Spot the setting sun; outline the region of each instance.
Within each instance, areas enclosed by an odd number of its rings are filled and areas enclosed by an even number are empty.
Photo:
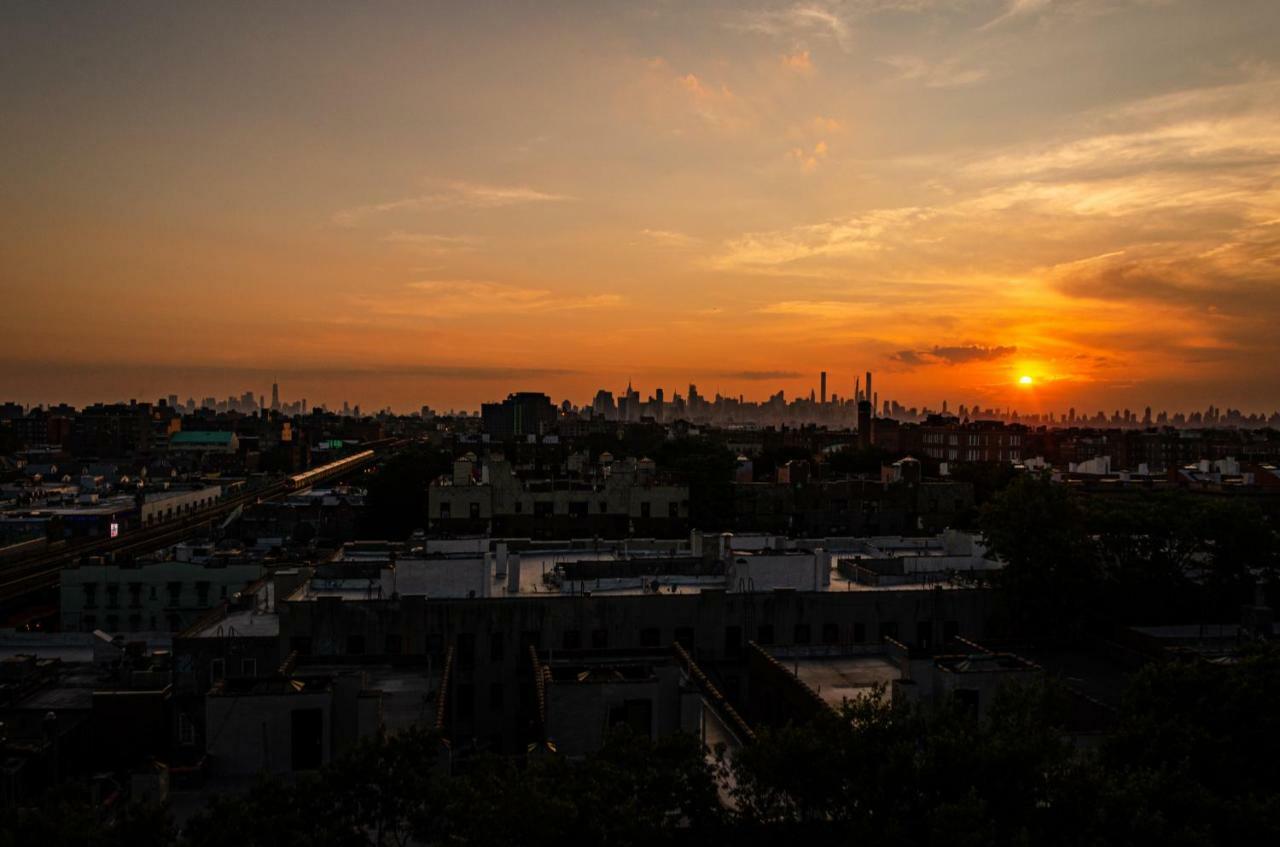
[[[1026,386],[1033,384],[1034,381],[1032,377],[1028,375],[1022,375],[1018,380],[1019,384]]]

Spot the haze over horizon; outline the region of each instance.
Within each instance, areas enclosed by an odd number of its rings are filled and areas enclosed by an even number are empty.
[[[816,0],[798,3],[383,4],[376,14],[345,4],[12,4],[0,29],[0,103],[7,120],[0,142],[0,264],[6,297],[0,400],[43,403],[267,392],[276,374],[287,398],[377,408],[472,408],[521,388],[586,402],[597,387],[681,390],[692,380],[704,394],[807,395],[825,368],[833,392],[850,395],[854,377],[873,369],[881,396],[912,405],[977,402],[1030,412],[1217,405],[1272,412],[1280,399],[1280,3],[1256,0],[1220,4],[1190,0]]]

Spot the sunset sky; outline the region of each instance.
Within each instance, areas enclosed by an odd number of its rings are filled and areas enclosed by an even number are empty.
[[[267,393],[276,374],[286,398],[402,409],[469,407],[523,388],[585,403],[599,386],[731,394],[808,393],[825,367],[833,391],[850,394],[855,373],[874,369],[880,395],[911,404],[992,403],[1026,409],[1280,407],[1280,1],[1262,0],[852,0],[842,3],[583,3],[7,3],[0,13],[0,345],[0,401],[42,402]]]

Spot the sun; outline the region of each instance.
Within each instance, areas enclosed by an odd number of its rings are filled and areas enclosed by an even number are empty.
[[[1019,384],[1026,386],[1032,385],[1034,382],[1033,377],[1029,375],[1021,375],[1018,380]]]

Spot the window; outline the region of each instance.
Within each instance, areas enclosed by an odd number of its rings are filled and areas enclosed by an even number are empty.
[[[114,634],[119,632],[119,617],[113,614],[106,617],[107,632]]]
[[[180,600],[182,586],[181,582],[169,582],[166,587],[168,592],[169,602],[170,606],[179,606]]]
[[[178,718],[178,739],[180,744],[184,746],[191,746],[195,744],[196,740],[196,736],[195,725],[188,715],[184,713],[179,713]]]
[[[153,601],[158,599],[157,587],[154,584],[149,587],[149,600]]]
[[[657,647],[660,642],[660,630],[655,627],[647,627],[640,630],[640,645],[643,647]]]
[[[440,503],[439,510],[439,518],[447,520],[451,518],[451,504],[446,501]]]
[[[562,635],[562,647],[566,650],[575,650],[581,648],[581,631],[576,629],[570,629],[564,631]]]
[[[641,518],[646,519],[651,518],[651,502],[645,501],[640,504]]]
[[[349,655],[363,655],[365,651],[365,637],[361,634],[352,634],[347,637],[346,644],[346,653]]]
[[[740,626],[730,626],[725,628],[724,635],[724,651],[726,656],[731,657],[736,657],[741,654],[742,644],[742,631]]]
[[[534,501],[534,516],[537,518],[543,518],[553,516],[553,502],[549,501]]]
[[[225,675],[225,660],[221,658],[216,658],[211,660],[210,665],[210,675],[211,683],[216,683],[224,679]]]
[[[244,658],[241,662],[241,675],[245,677],[252,677],[256,676],[256,658]]]
[[[756,640],[759,645],[772,645],[774,642],[774,629],[772,624],[762,624],[757,627],[757,636]]]
[[[141,604],[141,596],[142,584],[137,582],[128,584],[129,598],[129,604],[131,608],[138,608]]]
[[[591,634],[591,645],[593,649],[606,649],[608,646],[608,629],[599,628],[593,630]]]
[[[471,502],[469,505],[469,517],[474,520],[480,518],[480,504],[477,502]]]
[[[207,581],[197,581],[195,585],[197,596],[197,602],[200,607],[205,607],[209,605],[209,599],[210,583]]]
[[[679,513],[680,509],[679,502],[674,502],[669,503],[668,512],[670,518],[675,519],[679,518],[680,514]]]
[[[475,688],[473,684],[465,683],[457,686],[455,693],[455,715],[460,718],[470,718],[474,714],[475,708]]]
[[[806,623],[795,624],[793,635],[793,642],[798,645],[807,645],[811,643],[812,635],[811,626]]]
[[[84,631],[91,631],[95,629],[97,624],[96,616],[91,614],[87,614],[82,617],[83,627]]]
[[[606,501],[599,501],[599,510],[600,514],[606,514],[608,511],[608,506]]]
[[[142,619],[140,614],[130,614],[128,620],[128,625],[130,633],[135,633],[141,631],[141,625]]]
[[[824,623],[822,631],[822,643],[825,645],[834,645],[839,643],[840,639],[840,632],[838,623]]]
[[[571,501],[568,505],[568,512],[571,517],[585,518],[588,513],[588,505],[587,501]]]
[[[119,584],[108,584],[106,587],[107,600],[106,604],[107,608],[114,609],[119,607],[118,597],[119,591]]]
[[[97,607],[97,584],[86,583],[82,585],[84,596],[84,607],[88,609],[93,609]]]
[[[455,655],[459,668],[468,669],[474,667],[475,663],[475,637],[474,633],[459,633],[455,643],[456,648]]]
[[[490,634],[490,656],[491,662],[503,662],[505,655],[505,646],[504,633],[500,632],[495,632]]]

